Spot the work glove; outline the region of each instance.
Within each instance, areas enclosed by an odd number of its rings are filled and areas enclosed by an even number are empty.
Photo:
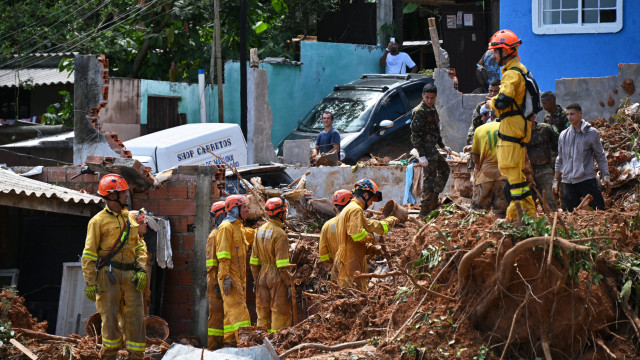
[[[610,180],[610,176],[608,175],[606,175],[602,178],[601,183],[601,184],[604,188],[607,194],[608,193],[609,193],[611,189],[612,184]]]
[[[95,302],[96,302],[96,295],[99,291],[98,286],[96,285],[89,285],[91,286],[87,286],[85,290],[86,295],[90,301]]]
[[[378,245],[368,244],[365,251],[366,255],[381,255],[383,254],[381,245]]]
[[[132,283],[136,284],[136,290],[139,292],[143,291],[146,286],[147,276],[146,277],[146,272],[143,270],[138,270],[131,279]]]
[[[399,219],[394,216],[390,216],[386,218],[383,221],[387,223],[388,227],[391,228],[395,226],[399,221]]]
[[[553,194],[556,198],[559,197],[559,183],[557,179],[554,179],[552,187],[552,192]]]
[[[223,280],[223,284],[222,288],[225,295],[227,296],[229,295],[232,288],[232,287],[235,288],[235,285],[233,281],[230,276],[228,276]]]
[[[447,154],[451,154],[452,150],[449,146],[445,146],[444,149],[447,153]]]
[[[427,161],[426,157],[422,156],[418,159],[418,162],[420,166],[425,167],[428,165],[428,159]]]

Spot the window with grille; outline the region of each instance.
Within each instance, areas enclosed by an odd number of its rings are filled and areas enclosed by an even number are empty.
[[[583,33],[611,33],[620,31],[622,28],[622,6],[623,0],[532,0],[532,29],[535,34],[560,34]]]

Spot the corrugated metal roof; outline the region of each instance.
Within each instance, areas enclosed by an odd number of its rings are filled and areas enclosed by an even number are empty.
[[[66,71],[61,72],[56,68],[24,68],[22,69],[0,69],[0,87],[18,87],[20,82],[24,83],[26,81],[30,79],[32,80],[32,85],[70,84],[74,83],[74,78],[70,72]]]
[[[0,194],[14,194],[37,198],[60,199],[66,203],[99,204],[103,201],[97,196],[88,194],[28,178],[16,174],[10,171],[4,169],[0,169]]]

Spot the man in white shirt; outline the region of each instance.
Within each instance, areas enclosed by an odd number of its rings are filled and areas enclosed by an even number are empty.
[[[385,68],[385,74],[403,74],[407,73],[406,69],[409,68],[409,72],[414,73],[418,72],[418,67],[407,53],[399,51],[399,45],[394,40],[388,44],[388,46],[380,59],[380,66]]]

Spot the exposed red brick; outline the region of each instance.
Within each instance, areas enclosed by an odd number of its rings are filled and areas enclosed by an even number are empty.
[[[178,270],[183,269],[190,269],[192,265],[193,261],[193,253],[173,253],[173,255],[174,269]]]
[[[187,270],[173,270],[166,273],[166,284],[173,284],[177,286],[193,286],[194,282],[193,277],[191,271]]]
[[[104,156],[88,155],[85,160],[85,163],[88,164],[102,164],[104,160]]]
[[[196,200],[157,200],[158,204],[158,214],[167,215],[196,215]]]
[[[177,318],[175,319],[177,320],[167,319],[165,315],[165,317],[168,321],[170,334],[177,336],[185,334],[192,334],[192,330],[193,324],[192,320],[185,320]]]
[[[189,199],[192,199],[196,197],[196,189],[197,187],[195,183],[188,183],[188,193],[187,195]]]
[[[152,213],[155,215],[166,215],[163,213],[159,212],[158,200],[147,199],[141,199],[137,198],[134,196],[132,203],[132,205],[134,209],[138,209],[144,207],[147,211]]]
[[[172,233],[170,237],[170,241],[172,249],[178,249],[180,248],[180,244],[181,238],[180,240],[180,235],[176,234],[171,228],[172,232]]]
[[[171,286],[167,285],[165,288],[164,301],[179,304],[189,304],[193,302],[193,288],[190,286]]]
[[[177,167],[177,170],[179,174],[188,175],[196,175],[200,166],[201,165],[182,165]]]
[[[50,167],[46,169],[47,173],[47,182],[51,184],[55,184],[62,183],[66,182],[66,174],[67,168],[65,167]]]
[[[166,187],[169,196],[166,198],[171,199],[188,199],[188,193],[189,185],[195,186],[195,184],[191,184],[182,182],[170,182]]]
[[[180,216],[170,216],[169,219],[171,232],[174,233],[180,233],[187,232],[187,225],[188,217]]]
[[[193,251],[194,247],[194,240],[195,238],[193,233],[189,233],[185,234],[181,234],[181,250],[184,251]]]
[[[134,191],[133,194],[133,200],[138,200],[136,199],[145,200],[149,199],[149,190],[147,189],[143,189],[145,190],[138,191]],[[138,190],[137,187],[136,190]]]

